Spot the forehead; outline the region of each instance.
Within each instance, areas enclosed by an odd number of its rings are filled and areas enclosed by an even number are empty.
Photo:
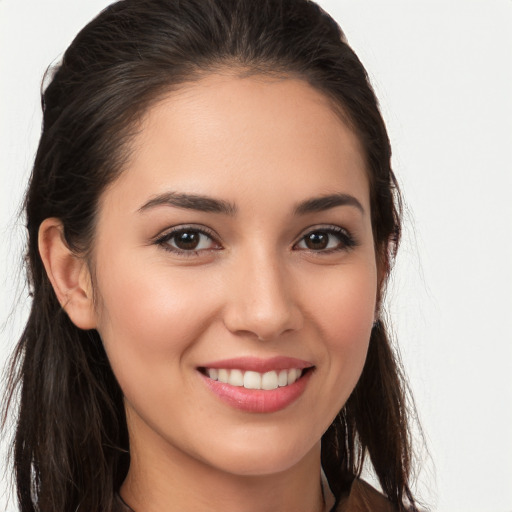
[[[259,196],[283,202],[283,195],[298,201],[306,194],[314,195],[348,191],[359,194],[360,203],[368,204],[368,186],[364,154],[357,136],[343,121],[338,109],[328,97],[300,79],[257,76],[244,77],[218,74],[208,76],[172,92],[153,105],[143,117],[139,130],[132,142],[131,155],[120,178],[111,186],[111,192],[122,187],[124,201],[136,203],[142,195],[157,194],[167,188],[222,197],[250,202]]]

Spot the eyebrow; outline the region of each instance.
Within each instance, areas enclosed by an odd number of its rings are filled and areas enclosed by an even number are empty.
[[[180,208],[212,213],[218,213],[233,216],[237,213],[237,206],[227,201],[217,199],[207,196],[197,194],[179,193],[171,191],[155,196],[138,209],[139,212],[144,212],[149,209],[161,206],[171,206]],[[308,199],[297,204],[294,211],[296,215],[303,215],[323,211],[340,206],[351,206],[357,208],[364,214],[366,212],[361,204],[354,196],[348,194],[338,193]]]
[[[365,211],[361,203],[353,195],[339,193],[312,198],[299,203],[295,209],[295,215],[301,215],[323,211],[340,206],[351,206],[357,208],[364,215]]]
[[[143,212],[155,207],[162,206],[172,206],[180,208],[200,211],[204,212],[217,213],[233,216],[237,213],[237,207],[233,204],[226,201],[217,199],[202,195],[172,192],[167,192],[154,197],[144,204],[138,211]]]

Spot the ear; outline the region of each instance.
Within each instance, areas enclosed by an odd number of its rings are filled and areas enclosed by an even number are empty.
[[[96,328],[96,322],[90,272],[85,260],[71,251],[64,238],[62,222],[56,218],[47,218],[42,223],[39,229],[38,243],[39,251],[47,274],[59,302],[73,323],[78,327],[85,330]]]

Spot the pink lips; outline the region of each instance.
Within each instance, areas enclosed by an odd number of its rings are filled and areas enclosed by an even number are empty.
[[[292,384],[270,390],[248,389],[241,386],[235,386],[211,379],[202,372],[200,374],[208,388],[223,401],[234,408],[249,412],[260,413],[272,413],[286,408],[299,398],[305,390],[311,376],[312,371],[306,371],[299,379]],[[294,358],[277,356],[269,359],[264,359],[249,357],[236,358],[206,363],[202,368],[215,369],[238,369],[244,371],[250,371],[262,373],[295,368],[304,370],[313,366],[310,362]]]

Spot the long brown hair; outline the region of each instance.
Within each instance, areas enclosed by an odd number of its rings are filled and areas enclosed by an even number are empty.
[[[137,123],[148,107],[166,92],[222,67],[247,72],[298,76],[331,98],[359,137],[367,160],[375,250],[380,265],[389,271],[400,239],[400,199],[396,181],[390,165],[391,151],[386,129],[364,67],[348,44],[339,26],[316,4],[307,0],[123,0],[108,7],[81,31],[65,53],[60,65],[50,71],[48,84],[42,94],[43,128],[25,203],[28,236],[27,271],[33,301],[29,319],[18,344],[10,376],[9,402],[18,391],[20,399],[14,447],[14,463],[20,512],[110,511],[113,497],[125,477],[129,464],[129,443],[122,394],[96,331],[81,331],[68,318],[56,298],[38,253],[38,229],[45,217],[60,218],[66,242],[77,254],[86,255],[94,242],[95,219],[100,193],[121,173]],[[385,494],[400,511],[415,503],[410,488],[411,452],[405,382],[382,320],[373,327],[365,368],[353,394],[322,438],[322,464],[335,496],[340,496],[361,472],[365,457],[369,457]]]

